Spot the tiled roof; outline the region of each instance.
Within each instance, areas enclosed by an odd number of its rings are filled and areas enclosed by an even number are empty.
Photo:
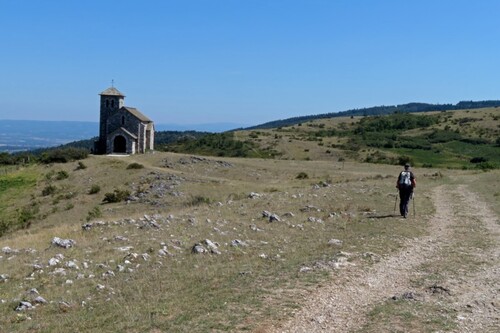
[[[99,94],[99,95],[112,96],[117,96],[126,97],[122,93],[115,88],[114,87],[110,87]]]
[[[141,121],[146,122],[152,122],[152,121],[138,110],[136,108],[124,106],[122,109],[124,109],[131,113],[132,114]]]

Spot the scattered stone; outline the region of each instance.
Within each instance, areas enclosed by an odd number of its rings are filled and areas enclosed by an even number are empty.
[[[73,280],[69,279],[64,282],[67,284],[73,284]]]
[[[74,246],[75,245],[75,241],[71,239],[62,239],[58,237],[54,237],[52,240],[52,245],[54,245],[65,248],[70,248]]]
[[[151,256],[147,253],[143,253],[141,256],[144,261],[146,261],[150,260]]]
[[[305,266],[303,267],[301,267],[299,271],[299,272],[303,273],[312,271],[313,269],[313,268]]]
[[[109,270],[105,272],[101,275],[105,278],[110,277],[114,277],[115,275],[115,273],[111,270]]]
[[[48,300],[47,302],[43,297],[39,296],[37,296],[34,300],[33,302],[36,304],[48,304]]]
[[[121,252],[128,252],[132,249],[134,248],[131,246],[123,246],[125,247],[119,247],[114,249],[117,250]]]
[[[6,274],[0,274],[0,282],[6,282],[9,278],[10,277]]]
[[[411,292],[406,292],[399,296],[395,295],[392,297],[390,298],[393,300],[417,300],[417,296],[415,293]]]
[[[167,246],[163,246],[163,248],[159,250],[158,251],[158,255],[161,256],[173,256],[173,254],[168,251]]]
[[[262,195],[258,193],[254,192],[252,192],[249,194],[249,198],[254,199],[262,197]]]
[[[28,294],[33,295],[39,295],[39,293],[37,289],[35,288],[33,288],[29,290],[28,293]]]
[[[65,266],[68,268],[70,268],[74,269],[79,270],[79,266],[77,265],[75,261],[68,261]]]
[[[379,262],[381,258],[380,257],[380,256],[372,252],[366,252],[362,254],[362,257],[367,258],[375,262]]]
[[[192,253],[197,254],[207,253],[208,251],[200,244],[195,244],[192,249]]]
[[[308,222],[317,223],[324,223],[324,222],[321,218],[309,217],[308,220]]]
[[[62,275],[62,276],[66,275],[66,270],[63,268],[57,268],[50,274],[58,275]]]
[[[32,266],[34,270],[39,271],[37,270],[42,270],[43,268],[44,267],[40,264],[36,263],[37,264],[33,264]]]
[[[16,306],[15,311],[22,311],[29,310],[33,308],[33,305],[29,302],[25,301],[21,301],[17,307]]]
[[[82,229],[85,231],[87,231],[91,229],[93,225],[92,223],[87,223],[82,225]]]
[[[203,242],[207,247],[210,252],[214,254],[220,254],[222,253],[218,250],[219,244],[208,239],[205,239]]]
[[[20,250],[16,250],[11,248],[7,246],[2,248],[2,252],[7,255],[15,253],[18,253],[19,251]]]
[[[58,304],[60,310],[64,312],[68,311],[71,307],[71,306],[68,302],[62,301],[61,300]]]
[[[267,259],[269,257],[265,254],[263,253],[258,256],[263,259]]]
[[[231,246],[236,247],[244,247],[248,246],[248,244],[240,240],[236,239],[231,241]]]
[[[129,239],[123,236],[118,235],[114,237],[115,241],[128,241]]]
[[[97,290],[102,290],[106,288],[104,285],[100,284],[99,283],[96,287]]]
[[[320,212],[322,211],[316,207],[311,205],[309,205],[305,206],[306,207],[300,209],[301,212],[309,212],[313,211]]]
[[[285,217],[295,217],[295,215],[291,212],[288,212],[282,215]]]
[[[436,285],[434,285],[428,288],[431,293],[434,294],[447,294],[449,297],[451,294],[449,289],[442,286]]]
[[[281,218],[276,214],[271,214],[273,215],[269,216],[269,222],[275,222],[273,221],[280,222],[281,222]]]
[[[263,231],[262,229],[258,228],[255,224],[251,224],[250,226],[251,230],[258,232]]]
[[[267,218],[271,218],[269,217],[273,214],[271,212],[264,210],[262,213],[262,217]]]
[[[335,239],[331,239],[328,241],[328,245],[334,245],[339,246],[343,244],[343,241],[341,240]]]
[[[204,243],[210,250],[215,249],[217,249],[219,245],[218,243],[215,243],[208,239],[206,239],[205,238]]]
[[[60,260],[59,259],[54,257],[55,258],[50,258],[48,262],[48,265],[51,266],[55,266],[59,264],[60,262]]]

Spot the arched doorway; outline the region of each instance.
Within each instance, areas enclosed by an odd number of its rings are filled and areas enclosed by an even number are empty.
[[[113,153],[126,153],[126,141],[125,137],[119,135],[115,137],[113,143]]]

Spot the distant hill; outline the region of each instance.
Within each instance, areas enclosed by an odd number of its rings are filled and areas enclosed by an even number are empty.
[[[273,121],[250,127],[244,128],[249,130],[254,129],[268,129],[295,125],[312,120],[351,116],[364,116],[385,115],[398,112],[403,113],[442,111],[473,109],[495,107],[500,106],[500,100],[492,100],[488,101],[462,101],[454,105],[452,104],[438,104],[416,103],[411,103],[399,105],[368,107],[370,108],[353,109],[339,112],[322,114],[296,117]]]

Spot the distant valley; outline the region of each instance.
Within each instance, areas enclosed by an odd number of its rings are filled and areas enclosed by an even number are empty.
[[[98,134],[98,122],[60,121],[40,121],[18,120],[0,120],[0,152],[14,152],[56,146],[77,140],[88,139],[94,137]]]
[[[90,139],[98,135],[99,127],[98,122],[64,121],[42,121],[20,120],[0,120],[0,152],[16,152],[56,146],[75,141]],[[212,124],[180,125],[173,124],[169,125],[165,124],[156,124],[156,131],[177,131],[192,130],[210,132],[220,132],[246,126],[248,125],[229,123],[214,123]]]

